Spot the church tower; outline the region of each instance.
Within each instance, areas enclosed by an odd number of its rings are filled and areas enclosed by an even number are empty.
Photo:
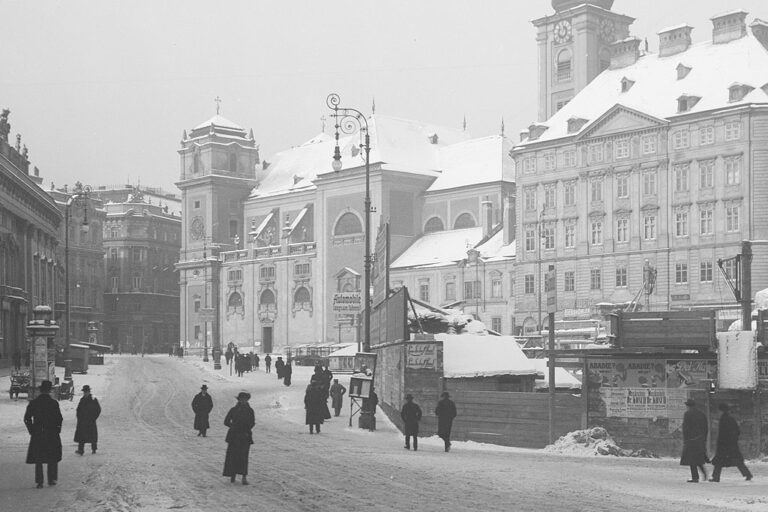
[[[176,184],[182,195],[182,245],[178,267],[180,275],[181,338],[189,348],[218,347],[216,313],[212,311],[218,300],[219,263],[216,257],[219,251],[236,249],[245,243],[243,224],[243,204],[256,184],[256,167],[259,163],[259,153],[252,134],[218,114],[217,108],[217,115],[195,127],[189,134],[184,130],[180,151],[180,179]]]
[[[613,0],[552,0],[553,14],[532,21],[537,30],[539,73],[539,99],[538,120],[543,123],[561,108],[600,73],[610,65],[610,44],[629,37],[629,27],[635,19],[612,11]]]

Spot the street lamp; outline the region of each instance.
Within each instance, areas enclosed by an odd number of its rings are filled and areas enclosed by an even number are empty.
[[[335,144],[332,167],[335,172],[339,172],[342,168],[341,155],[339,145],[339,137],[340,131],[347,134],[357,131],[364,133],[364,141],[361,147],[365,152],[365,196],[364,200],[365,234],[364,269],[364,332],[363,351],[367,353],[370,349],[370,296],[371,264],[370,241],[371,236],[370,223],[371,204],[370,191],[370,138],[367,120],[361,112],[355,109],[340,107],[340,98],[338,94],[333,93],[328,96],[326,101],[327,105],[333,112],[335,124]]]
[[[71,310],[70,299],[70,291],[69,238],[71,211],[73,205],[77,204],[81,204],[83,208],[83,214],[82,231],[86,233],[89,231],[87,202],[90,197],[89,195],[92,190],[90,186],[77,182],[72,193],[65,203],[65,303],[66,307],[65,312],[66,317],[65,326],[65,357],[69,356],[68,352],[70,343],[70,314]]]

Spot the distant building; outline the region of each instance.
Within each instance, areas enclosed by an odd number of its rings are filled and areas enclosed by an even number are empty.
[[[555,14],[536,20],[540,53],[540,112],[547,114],[527,129],[513,152],[516,163],[518,193],[515,309],[516,323],[533,332],[545,322],[546,310],[542,313],[542,269],[553,263],[557,271],[558,320],[588,316],[604,305],[620,305],[633,301],[641,290],[640,301],[652,310],[706,308],[722,309],[721,321],[736,304],[718,268],[718,261],[740,253],[742,239],[768,240],[768,210],[764,202],[768,187],[768,24],[757,19],[747,27],[745,11],[735,11],[712,17],[713,30],[705,42],[693,44],[689,25],[680,25],[659,31],[659,53],[650,53],[642,40],[627,35],[628,18],[609,12],[611,2],[554,2]],[[753,291],[768,286],[765,246],[755,247],[752,281]],[[563,52],[569,50],[569,69],[585,71],[566,77]],[[606,68],[589,83],[577,80],[602,67]],[[735,261],[724,265],[729,277],[735,277]],[[564,83],[572,84],[573,98],[563,92]],[[608,59],[597,65],[594,50]],[[656,276],[651,288],[645,288],[650,273]],[[560,98],[569,102],[553,106]]]

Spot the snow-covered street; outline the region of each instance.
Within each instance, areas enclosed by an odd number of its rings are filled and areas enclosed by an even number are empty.
[[[28,438],[22,419],[27,400],[11,401],[6,393],[0,397],[0,425],[3,429],[0,462],[0,511],[124,511],[180,509],[190,511],[247,510],[337,510],[365,508],[372,510],[485,510],[594,511],[767,510],[768,501],[768,464],[751,463],[756,480],[745,483],[734,468],[725,470],[722,483],[687,484],[688,470],[673,459],[581,458],[528,450],[456,442],[450,454],[443,452],[439,438],[421,439],[418,452],[406,451],[399,433],[379,411],[377,432],[348,427],[348,400],[341,417],[325,422],[321,435],[310,435],[304,424],[303,393],[312,369],[296,366],[292,386],[287,388],[271,374],[260,371],[230,378],[228,368],[215,372],[195,358],[109,356],[105,366],[91,366],[88,375],[74,375],[77,389],[88,383],[101,403],[99,453],[77,456],[73,440],[76,401],[62,402],[64,455],[57,487],[34,488],[33,466],[24,464]],[[223,418],[241,388],[251,393],[256,419],[250,456],[249,487],[221,476],[225,450]],[[205,382],[215,402],[208,438],[197,437],[192,425],[191,398]]]

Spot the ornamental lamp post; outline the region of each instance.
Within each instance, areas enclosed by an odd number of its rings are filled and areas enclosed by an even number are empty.
[[[333,93],[328,96],[326,101],[327,105],[333,112],[335,124],[335,144],[332,167],[335,172],[339,172],[342,168],[341,155],[339,145],[339,137],[340,131],[346,134],[351,134],[357,131],[364,135],[364,141],[360,146],[365,152],[365,188],[364,207],[365,229],[364,272],[364,327],[363,352],[370,352],[370,313],[371,299],[370,295],[371,271],[371,262],[370,241],[371,237],[370,218],[371,209],[370,186],[370,139],[368,123],[366,117],[358,110],[340,106],[340,98],[338,94]]]
[[[82,232],[89,233],[88,212],[88,202],[92,188],[88,185],[77,182],[72,193],[70,195],[65,204],[65,314],[66,318],[65,323],[65,359],[69,358],[70,333],[71,329],[70,316],[71,312],[70,295],[70,276],[69,253],[69,237],[72,205],[82,205],[83,211],[83,220],[81,226]]]

